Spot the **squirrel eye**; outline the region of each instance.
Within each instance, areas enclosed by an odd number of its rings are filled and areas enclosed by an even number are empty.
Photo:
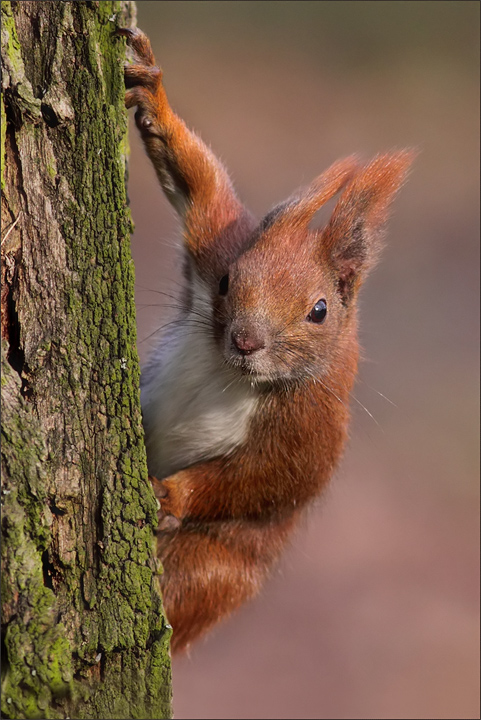
[[[320,299],[314,306],[311,311],[307,317],[307,320],[318,324],[322,323],[325,319],[327,314],[327,304],[324,299]]]
[[[229,281],[229,276],[230,275],[226,274],[221,279],[219,283],[219,295],[224,296],[226,295],[228,291]]]

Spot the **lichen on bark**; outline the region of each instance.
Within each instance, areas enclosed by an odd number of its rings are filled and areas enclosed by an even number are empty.
[[[147,475],[139,399],[139,374],[134,315],[134,275],[129,242],[131,226],[125,191],[126,114],[123,105],[123,75],[124,41],[113,36],[114,27],[131,23],[135,7],[129,2],[2,2],[2,100],[6,121],[2,129],[2,326],[5,371],[2,392],[3,571],[4,611],[2,626],[7,663],[2,683],[2,716],[7,717],[170,718],[169,629],[162,612],[153,534],[157,519],[157,506]]]

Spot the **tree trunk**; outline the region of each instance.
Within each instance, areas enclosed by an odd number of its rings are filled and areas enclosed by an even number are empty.
[[[170,630],[162,613],[153,533],[157,520],[157,504],[148,480],[139,401],[139,375],[134,312],[134,276],[129,243],[131,226],[125,191],[126,116],[123,105],[123,76],[124,40],[111,35],[116,25],[130,25],[135,8],[130,2],[2,2],[2,366],[2,539],[3,651],[2,718],[171,718],[169,641]]]

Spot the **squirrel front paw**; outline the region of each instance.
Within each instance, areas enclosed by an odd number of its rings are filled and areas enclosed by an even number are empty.
[[[158,523],[157,530],[160,532],[174,532],[180,528],[181,521],[175,512],[174,492],[170,492],[167,482],[159,480],[153,476],[149,476],[153,486],[154,492],[159,504],[158,517]]]
[[[135,116],[136,123],[140,130],[149,134],[156,134],[157,126],[156,119],[159,108],[159,92],[162,88],[162,71],[156,64],[149,39],[142,31],[136,28],[118,28],[114,34],[126,37],[128,46],[133,49],[134,63],[124,65],[125,84],[127,89],[125,97],[125,104],[127,108],[139,106]]]

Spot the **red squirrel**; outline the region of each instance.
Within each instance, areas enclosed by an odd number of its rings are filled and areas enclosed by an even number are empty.
[[[181,650],[256,593],[279,556],[306,505],[320,494],[340,460],[347,433],[350,395],[358,364],[357,293],[377,258],[390,203],[403,182],[413,157],[409,150],[380,155],[363,165],[353,156],[335,163],[308,186],[271,210],[260,222],[242,205],[221,162],[171,109],[147,36],[137,29],[120,29],[133,51],[133,63],[125,66],[126,107],[138,106],[134,118],[163,190],[184,223],[184,290],[181,312],[142,371],[141,398],[149,472],[161,507],[157,549],[165,571],[161,581],[166,614],[173,628],[172,650]],[[309,224],[320,207],[338,193],[340,197],[324,229],[309,229]]]

